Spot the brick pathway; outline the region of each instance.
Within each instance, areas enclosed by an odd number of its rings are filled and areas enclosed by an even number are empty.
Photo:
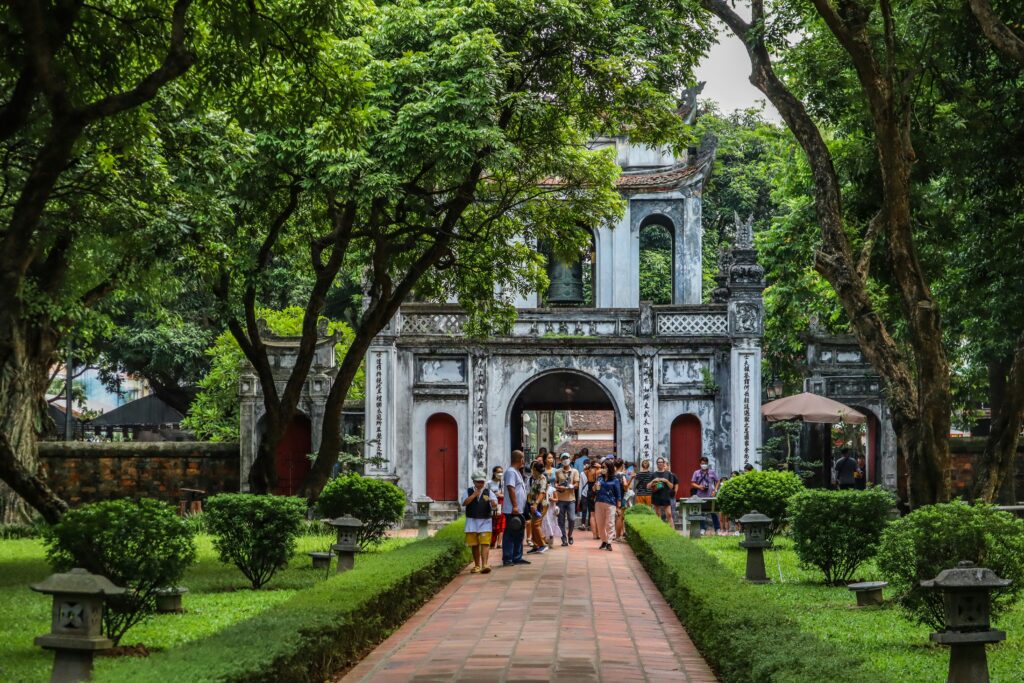
[[[342,679],[346,683],[362,682],[493,681],[625,682],[629,681],[711,683],[717,681],[678,620],[627,545],[616,543],[613,552],[600,551],[588,532],[582,532],[574,546],[528,556],[532,565],[503,568],[499,564],[490,575],[461,574]]]

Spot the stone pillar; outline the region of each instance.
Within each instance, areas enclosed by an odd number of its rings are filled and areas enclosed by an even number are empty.
[[[473,350],[471,357],[472,361],[471,407],[470,416],[473,462],[469,470],[480,469],[487,469],[488,421],[488,356],[483,349],[478,348]]]
[[[702,197],[696,192],[686,197],[683,226],[676,226],[674,242],[673,275],[673,305],[694,305],[702,302]]]
[[[538,411],[538,449],[543,446],[550,451],[553,447],[553,411]]]
[[[394,405],[392,386],[393,367],[394,363],[392,349],[388,346],[372,346],[367,353],[365,364],[366,389],[364,437],[366,441],[365,450],[365,457],[376,461],[366,465],[367,474],[386,474],[393,471],[394,463],[393,447]]]
[[[652,459],[655,452],[655,439],[658,411],[657,402],[656,349],[649,347],[638,350],[637,367],[637,398],[636,445],[639,456],[638,460]]]
[[[241,492],[249,492],[249,474],[256,456],[256,452],[258,444],[258,432],[257,427],[261,406],[258,402],[259,388],[259,383],[256,375],[251,372],[243,372],[240,377],[238,390],[240,405],[240,422],[239,445],[240,456],[239,465],[239,483]]]
[[[730,360],[731,454],[730,468],[736,470],[748,463],[759,465],[761,460],[760,449],[762,445],[761,430],[761,357],[760,340],[763,335],[764,310],[762,293],[764,288],[763,269],[757,262],[757,254],[752,242],[752,217],[745,222],[736,218],[736,244],[732,251],[728,282],[728,321],[729,333],[733,340]]]

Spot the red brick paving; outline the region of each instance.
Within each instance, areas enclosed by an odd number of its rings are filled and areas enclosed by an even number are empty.
[[[616,543],[613,552],[601,551],[587,533],[579,534],[575,545],[528,557],[533,565],[501,568],[499,551],[496,555],[499,564],[490,575],[471,575],[466,569],[342,679],[345,683],[366,682],[493,681],[630,682],[713,683],[717,680],[676,617],[627,545]]]

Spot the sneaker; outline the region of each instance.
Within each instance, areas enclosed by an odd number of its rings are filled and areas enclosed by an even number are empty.
[[[526,554],[534,554],[542,551],[545,548],[542,546],[538,547],[535,547],[528,551],[527,552]]]
[[[478,566],[474,565],[470,571],[471,574],[476,574],[481,572],[481,568]]]
[[[561,539],[561,544],[563,547],[568,545],[568,542],[566,537],[564,535]]]
[[[522,560],[517,560],[512,563],[512,564],[517,565],[527,565],[531,564],[531,562],[524,559],[520,559]]]
[[[570,536],[568,540],[568,543],[570,546],[573,545],[573,537]]]
[[[487,574],[491,573],[492,569],[490,566],[486,566],[482,568],[480,573],[483,574]]]
[[[613,546],[609,543],[610,544],[606,544],[605,550],[609,551],[613,551]]]
[[[514,562],[503,562],[502,565],[503,567],[507,567],[512,566],[516,563]]]
[[[537,551],[537,552],[542,554],[546,552],[550,549],[546,546],[541,546]]]

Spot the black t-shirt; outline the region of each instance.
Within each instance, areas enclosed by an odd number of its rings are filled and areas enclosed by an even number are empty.
[[[647,471],[647,472],[642,471],[638,473],[637,472],[634,483],[634,489],[637,495],[650,495],[648,484],[655,476],[654,472]]]
[[[667,506],[673,504],[674,496],[672,487],[659,482],[658,488],[652,488],[651,486],[647,487],[652,490],[652,501],[654,505],[663,506]],[[678,478],[670,471],[664,472],[656,472],[653,479],[664,479],[674,484],[678,484]]]

